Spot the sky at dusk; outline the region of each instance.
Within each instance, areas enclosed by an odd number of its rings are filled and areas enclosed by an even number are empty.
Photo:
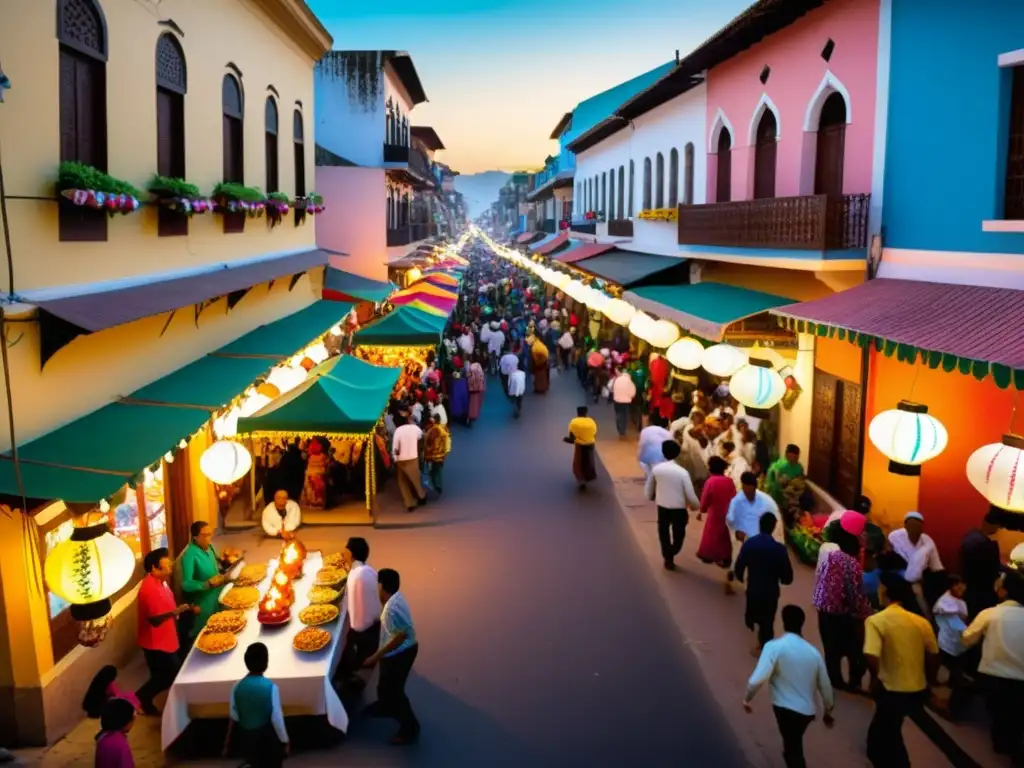
[[[333,36],[335,49],[370,50],[386,48],[410,52],[429,100],[412,111],[412,124],[433,126],[448,149],[436,157],[462,173],[538,167],[558,146],[548,138],[560,117],[582,100],[673,59],[678,48],[683,56],[750,4],[750,0],[567,0],[557,3],[528,0],[306,0]]]

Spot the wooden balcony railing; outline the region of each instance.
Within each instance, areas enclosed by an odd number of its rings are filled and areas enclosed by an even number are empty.
[[[608,222],[608,236],[621,237],[632,237],[634,232],[632,221],[627,219],[613,219]]]
[[[409,147],[406,145],[384,143],[383,148],[383,158],[385,163],[409,163],[410,153]]]
[[[858,194],[839,197],[820,195],[752,200],[748,201],[679,206],[678,243],[688,245],[816,250],[839,250],[867,247],[870,194]]]

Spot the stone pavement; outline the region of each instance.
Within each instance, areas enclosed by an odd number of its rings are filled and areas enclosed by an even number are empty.
[[[755,662],[750,653],[755,641],[744,625],[744,599],[741,584],[733,597],[724,595],[722,570],[695,558],[704,523],[690,517],[683,551],[676,561],[677,572],[664,571],[656,527],[656,507],[644,497],[643,473],[637,462],[637,432],[632,427],[626,439],[617,437],[611,405],[591,405],[591,413],[599,422],[598,455],[613,484],[618,502],[637,546],[641,549],[679,631],[681,641],[696,656],[717,703],[724,709],[752,765],[782,767],[781,747],[767,689],[758,692],[752,715],[745,715],[740,703]],[[808,730],[805,742],[808,764],[838,768],[866,766],[865,738],[874,705],[866,698],[841,692],[835,712],[836,726],[829,732],[818,719]],[[967,723],[958,726],[936,718],[934,725],[969,756],[966,762],[952,763],[916,725],[908,722],[903,731],[914,766],[936,767],[946,765],[1010,766],[1010,761],[992,753],[981,705],[976,707]],[[813,570],[793,558],[795,576],[793,585],[784,587],[780,604],[794,603],[804,608],[808,616],[804,636],[820,648],[816,615],[810,601],[813,585]],[[777,621],[776,632],[781,633],[781,621]]]

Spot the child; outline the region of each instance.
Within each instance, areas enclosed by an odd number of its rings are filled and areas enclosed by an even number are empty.
[[[115,697],[107,700],[103,706],[100,718],[101,730],[96,737],[95,768],[134,768],[134,762],[127,736],[133,725],[136,713],[134,706],[127,700]]]
[[[92,680],[83,700],[82,706],[89,718],[100,718],[108,700],[115,698],[126,700],[131,704],[136,712],[141,712],[141,705],[134,692],[122,691],[116,683],[118,671],[113,665],[107,665],[102,668]]]
[[[234,685],[230,698],[230,716],[224,750],[225,757],[230,747],[232,732],[237,724],[244,758],[251,768],[276,768],[282,764],[283,757],[289,754],[290,745],[282,711],[278,686],[264,676],[269,664],[268,648],[262,643],[258,642],[249,645],[245,653],[244,659],[248,674]]]
[[[961,641],[961,636],[966,627],[968,611],[966,603],[963,599],[966,589],[966,585],[959,576],[951,575],[947,577],[949,588],[933,606],[933,615],[938,626],[938,641],[940,652],[940,665],[946,667],[949,675],[948,684],[951,690],[949,705],[949,715],[954,718],[963,711],[966,698],[966,682],[964,678],[963,655],[966,650]]]

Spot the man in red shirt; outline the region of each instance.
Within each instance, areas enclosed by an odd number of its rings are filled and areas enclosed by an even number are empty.
[[[155,696],[170,688],[180,667],[178,637],[176,623],[177,616],[183,612],[194,609],[189,605],[175,605],[175,599],[168,583],[172,574],[172,562],[167,548],[159,548],[146,555],[143,565],[146,573],[137,595],[138,643],[143,652],[151,676],[136,692],[144,713],[154,715],[159,713],[153,702]]]

